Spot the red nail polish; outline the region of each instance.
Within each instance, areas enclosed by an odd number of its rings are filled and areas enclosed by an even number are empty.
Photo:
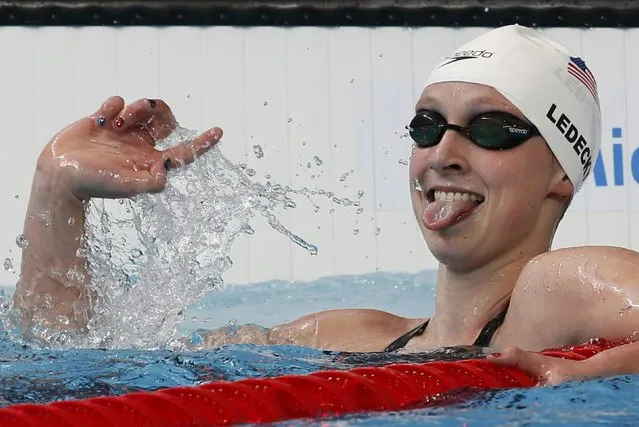
[[[114,122],[117,127],[122,127],[122,126],[124,123],[124,119],[122,117],[118,117]]]
[[[501,357],[501,353],[497,352],[496,353],[492,353],[491,356],[496,358]]]

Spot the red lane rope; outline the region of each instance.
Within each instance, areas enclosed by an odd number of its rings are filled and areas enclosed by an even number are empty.
[[[0,408],[0,426],[33,427],[45,425],[49,427],[120,426],[152,427],[163,426],[203,426],[274,422],[304,418],[319,418],[359,412],[391,411],[415,408],[440,400],[446,393],[463,388],[486,389],[501,389],[536,386],[538,381],[518,369],[498,366],[482,358],[457,361],[441,361],[418,364],[399,363],[381,367],[363,367],[345,371],[327,370],[304,375],[287,375],[270,378],[254,378],[231,382],[219,381],[191,387],[177,387],[151,392],[138,392],[116,397],[102,397],[42,404],[22,404]],[[567,349],[550,349],[540,352],[545,355],[574,360],[582,360],[620,344],[601,339]]]

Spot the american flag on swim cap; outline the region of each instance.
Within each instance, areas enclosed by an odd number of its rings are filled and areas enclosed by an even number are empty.
[[[569,73],[583,83],[593,96],[597,102],[599,102],[597,92],[597,84],[595,79],[593,75],[589,69],[586,65],[585,61],[578,57],[570,57],[567,69]]]

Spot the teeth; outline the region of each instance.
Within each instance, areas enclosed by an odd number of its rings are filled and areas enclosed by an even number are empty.
[[[483,202],[484,198],[483,196],[472,193],[460,192],[448,192],[436,190],[434,193],[434,199],[436,200],[449,202],[462,200],[467,201],[469,200],[473,202],[479,203]]]

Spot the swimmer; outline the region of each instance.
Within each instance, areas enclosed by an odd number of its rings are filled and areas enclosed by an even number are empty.
[[[441,347],[477,345],[503,354],[489,358],[496,363],[518,366],[550,383],[568,379],[639,372],[639,344],[630,344],[603,352],[592,362],[574,362],[545,357],[530,352],[579,344],[598,337],[614,340],[633,339],[639,326],[638,310],[626,310],[639,304],[639,253],[623,248],[595,246],[550,250],[555,232],[573,198],[588,177],[600,147],[601,117],[595,80],[581,59],[564,47],[529,28],[512,24],[489,31],[452,52],[429,74],[408,129],[414,145],[409,171],[409,189],[414,212],[427,246],[439,262],[434,315],[430,318],[407,318],[379,310],[345,309],[318,312],[270,329],[249,325],[228,331],[221,329],[204,333],[201,346],[210,347],[237,342],[294,345],[349,352],[417,352]],[[84,202],[95,197],[120,198],[164,189],[167,168],[186,166],[192,161],[191,147],[199,156],[218,142],[223,132],[215,127],[190,142],[165,152],[154,149],[155,141],[167,136],[177,124],[168,106],[162,101],[140,100],[126,106],[120,97],[112,97],[94,114],[69,125],[51,140],[38,159],[23,232],[32,243],[23,249],[23,262],[14,300],[26,327],[36,322],[48,328],[83,330],[96,297],[87,291],[88,274],[83,260],[74,254],[83,245]],[[58,273],[71,269],[83,273],[70,276]],[[51,212],[45,222],[39,212]]]

